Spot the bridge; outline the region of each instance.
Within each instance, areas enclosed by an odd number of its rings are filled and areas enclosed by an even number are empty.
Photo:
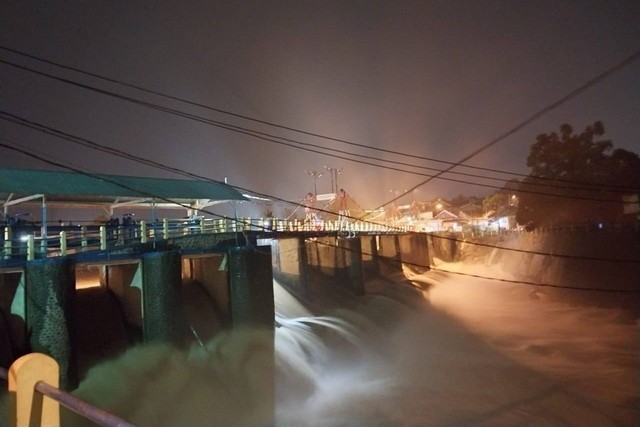
[[[365,295],[367,277],[401,270],[403,263],[416,266],[428,265],[428,242],[426,233],[406,233],[371,222],[339,219],[318,223],[296,219],[208,218],[203,215],[143,221],[64,223],[47,222],[45,202],[63,203],[72,207],[98,203],[131,207],[134,203],[158,209],[159,198],[132,194],[118,195],[122,189],[101,190],[101,194],[76,194],[85,191],[97,192],[91,180],[70,186],[76,193],[64,193],[58,182],[54,193],[42,192],[42,175],[34,184],[24,174],[19,194],[16,184],[4,205],[7,219],[7,208],[16,202],[41,201],[44,220],[39,223],[4,221],[0,252],[0,366],[7,367],[21,356],[32,352],[43,353],[53,358],[60,367],[60,388],[73,391],[91,366],[141,342],[167,342],[179,346],[205,341],[224,329],[246,326],[271,329],[275,328],[274,279],[299,299],[312,302],[319,282],[329,279],[353,295]],[[179,196],[178,207],[196,210],[208,203],[221,202],[223,196],[242,201],[243,195],[225,188],[210,188],[207,194],[193,193],[191,180],[179,183],[156,180],[145,182],[149,192],[161,190],[160,186],[169,184],[185,194],[165,193],[164,198]],[[132,186],[138,183],[132,177],[101,176],[106,180]],[[74,181],[92,178],[66,175],[59,179]],[[8,186],[0,179],[0,194]],[[57,177],[47,173],[50,183]],[[183,308],[190,303],[190,311]]]

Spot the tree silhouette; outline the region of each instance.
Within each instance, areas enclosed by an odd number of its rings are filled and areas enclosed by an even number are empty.
[[[601,121],[596,121],[593,125],[589,126],[581,133],[574,133],[573,128],[567,124],[561,125],[559,133],[541,134],[531,148],[526,164],[531,168],[531,174],[520,182],[521,191],[517,215],[518,223],[531,225],[588,224],[619,221],[623,220],[623,195],[637,194],[640,188],[640,159],[637,154],[621,149],[614,149],[611,140],[600,139],[604,134],[604,127]]]

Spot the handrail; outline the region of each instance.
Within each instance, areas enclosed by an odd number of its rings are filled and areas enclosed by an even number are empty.
[[[118,225],[98,223],[68,226],[44,236],[38,234],[37,228],[23,228],[4,225],[3,242],[0,252],[0,259],[9,260],[18,257],[30,259],[53,256],[63,256],[73,253],[108,249],[119,246],[195,234],[250,231],[279,232],[325,232],[374,233],[421,231],[416,225],[375,223],[364,221],[327,220],[317,219],[312,220],[265,218],[211,218],[200,217],[196,218],[165,219],[148,222],[144,221]]]
[[[15,408],[12,422],[14,426],[19,427],[33,426],[38,425],[56,427],[60,426],[60,415],[59,406],[61,405],[78,414],[84,418],[104,427],[135,427],[135,425],[128,422],[115,415],[57,388],[59,376],[59,367],[57,362],[48,355],[40,353],[30,353],[14,361],[9,370],[0,367],[0,378],[7,380],[9,391],[15,393],[13,401]],[[45,399],[35,397],[36,392],[49,398]]]
[[[119,417],[80,399],[57,388],[50,385],[43,381],[38,381],[35,386],[35,389],[44,395],[54,399],[62,405],[85,418],[105,427],[135,427],[135,425],[124,420]]]

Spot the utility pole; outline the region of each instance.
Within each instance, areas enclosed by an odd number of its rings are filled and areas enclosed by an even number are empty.
[[[313,178],[314,182],[314,197],[317,197],[317,179],[322,176],[325,172],[319,172],[316,170],[305,170],[305,172]]]
[[[338,183],[338,176],[341,172],[344,169],[340,168],[340,169],[328,167],[329,166],[324,166],[324,167],[327,171],[331,173],[331,191],[336,194],[339,188]]]

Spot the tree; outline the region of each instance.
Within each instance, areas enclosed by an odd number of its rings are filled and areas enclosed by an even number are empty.
[[[482,203],[485,213],[495,212],[517,204],[517,194],[520,187],[520,181],[516,179],[508,180],[503,187],[484,199]]]
[[[521,182],[517,220],[521,224],[551,225],[566,223],[588,223],[618,221],[622,219],[622,195],[637,193],[640,188],[640,159],[637,154],[621,149],[613,150],[612,141],[598,138],[604,134],[604,126],[599,120],[587,127],[582,133],[576,134],[568,123],[561,125],[559,133],[541,134],[531,148],[526,164],[531,168],[531,174]]]

